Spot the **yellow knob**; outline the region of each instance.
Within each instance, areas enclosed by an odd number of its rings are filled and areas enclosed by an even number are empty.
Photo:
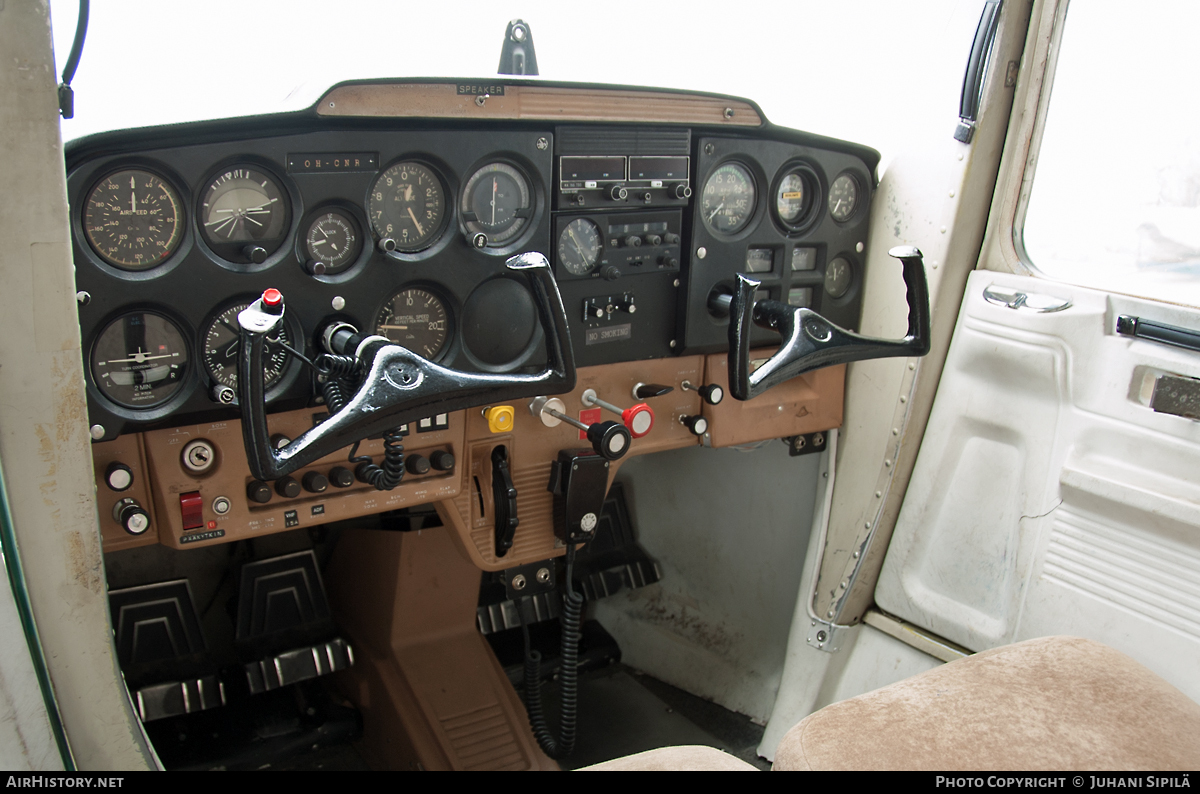
[[[505,405],[501,406],[493,406],[485,409],[484,416],[488,423],[489,430],[493,433],[504,433],[513,430],[515,413],[513,406]]]

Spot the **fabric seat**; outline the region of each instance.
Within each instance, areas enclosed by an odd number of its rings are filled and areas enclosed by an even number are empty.
[[[776,752],[774,770],[1025,770],[1188,770],[1200,767],[1200,705],[1146,668],[1116,650],[1090,640],[1073,637],[1045,637],[1006,646],[961,659],[872,692],[825,707],[802,720],[785,735]],[[722,759],[688,748],[664,748],[596,765],[590,769],[712,769]]]

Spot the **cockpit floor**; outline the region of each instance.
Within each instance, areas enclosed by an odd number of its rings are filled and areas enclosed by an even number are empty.
[[[765,770],[770,769],[770,762],[757,756],[757,751],[764,729],[745,716],[729,711],[718,705],[671,686],[621,664],[582,674],[579,685],[579,711],[576,750],[570,757],[559,761],[563,769],[575,769],[619,757],[665,746],[695,744],[716,747]],[[548,685],[544,696],[548,714],[557,714],[557,689]]]

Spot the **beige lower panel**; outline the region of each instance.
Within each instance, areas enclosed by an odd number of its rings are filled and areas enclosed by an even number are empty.
[[[375,768],[444,770],[557,769],[557,765],[538,749],[522,705],[475,623],[480,572],[458,549],[450,527],[406,533],[354,529],[343,534],[325,577],[336,617],[356,651],[356,666],[336,676],[337,687],[361,709],[364,719],[363,754]]]
[[[726,389],[726,399],[716,406],[704,405],[704,415],[709,421],[710,445],[718,448],[833,429],[842,425],[845,375],[845,365],[832,366],[810,372],[778,385],[752,400],[743,402],[729,396],[727,353],[707,356],[706,383],[717,383]],[[775,353],[773,349],[751,350],[751,360],[766,358]]]
[[[470,459],[459,468],[462,481],[459,496],[438,506],[443,520],[456,531],[464,553],[482,570],[500,570],[561,555],[565,549],[557,545],[553,530],[553,496],[547,489],[551,465],[561,449],[591,448],[589,442],[580,438],[580,430],[564,423],[549,429],[529,413],[527,400],[513,404],[516,418],[512,432],[492,435],[480,409],[467,411],[466,445]],[[584,390],[594,388],[600,398],[624,409],[634,404],[632,391],[637,382],[671,385],[675,391],[646,401],[655,412],[655,422],[649,434],[633,441],[628,455],[610,467],[610,484],[622,462],[634,456],[695,445],[699,442],[679,421],[681,416],[698,414],[701,401],[694,391],[682,391],[682,381],[700,382],[704,360],[700,355],[604,365],[579,369],[576,389],[560,396],[566,407],[566,414],[578,417],[581,411],[590,409],[580,399]],[[495,556],[493,503],[491,485],[491,451],[497,444],[506,444],[517,500],[519,522],[512,547],[504,557]],[[620,417],[604,410],[602,420],[620,421]]]

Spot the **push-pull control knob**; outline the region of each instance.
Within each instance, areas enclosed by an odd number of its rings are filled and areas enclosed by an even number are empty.
[[[698,386],[692,384],[688,381],[684,380],[681,385],[682,390],[687,391],[696,391],[704,401],[710,405],[717,405],[723,400],[724,394],[724,390],[719,384],[713,384]]]
[[[560,399],[541,396],[533,399],[529,405],[530,412],[548,427],[555,427],[565,422],[584,431],[595,452],[607,460],[617,460],[625,455],[631,444],[631,432],[626,426],[611,421],[599,422],[589,425],[560,411],[565,407]]]
[[[105,474],[105,482],[111,490],[118,492],[124,491],[131,487],[133,480],[133,473],[129,466],[118,461],[113,461],[107,468]]]
[[[128,533],[135,536],[144,534],[150,528],[150,519],[148,514],[137,501],[131,498],[125,498],[118,501],[113,507],[113,517],[122,528]]]
[[[623,409],[598,398],[594,389],[586,389],[581,396],[581,401],[588,406],[595,405],[621,416],[623,423],[629,430],[633,438],[640,438],[649,433],[653,426],[654,420],[653,410],[645,403],[639,403],[627,409]]]
[[[693,416],[681,416],[680,421],[693,435],[702,436],[708,431],[708,422],[706,418],[700,415]]]

